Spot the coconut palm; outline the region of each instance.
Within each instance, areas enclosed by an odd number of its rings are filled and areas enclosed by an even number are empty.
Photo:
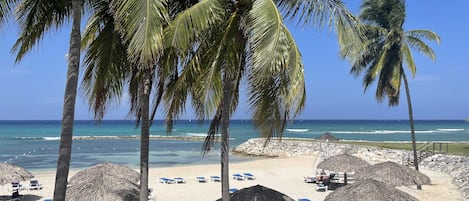
[[[16,0],[0,0],[0,28],[8,19],[9,14],[10,14],[13,9],[14,5],[16,2]]]
[[[170,73],[170,79],[166,87],[164,101],[167,114],[168,128],[170,129],[172,119],[183,112],[189,96],[198,119],[203,119],[212,116],[212,120],[207,138],[204,144],[204,151],[210,150],[216,133],[221,129],[221,156],[222,200],[229,200],[228,158],[229,148],[229,118],[238,105],[240,86],[243,79],[247,79],[248,96],[254,124],[263,136],[268,138],[282,135],[286,122],[300,113],[305,103],[305,88],[301,55],[292,36],[284,24],[281,9],[286,13],[286,17],[301,18],[303,23],[322,24],[328,20],[333,21],[339,31],[339,38],[344,35],[342,31],[354,28],[354,18],[343,6],[340,1],[288,1],[254,0],[231,1],[205,0],[182,12],[171,22],[165,32],[165,56],[163,60],[172,66],[180,66],[178,70],[164,66],[163,71]]]
[[[16,62],[19,62],[24,56],[38,41],[42,39],[44,33],[52,28],[57,28],[67,21],[70,16],[72,20],[72,28],[70,38],[70,44],[68,56],[68,66],[63,109],[61,136],[58,156],[56,178],[54,194],[54,200],[65,200],[65,195],[71,155],[71,151],[73,127],[75,103],[80,59],[80,43],[81,39],[80,28],[81,17],[83,4],[83,0],[61,1],[36,1],[24,0],[19,2],[16,12],[17,19],[21,28],[21,33],[13,48],[17,53]]]
[[[415,140],[416,141],[409,85],[404,67],[406,67],[413,77],[416,75],[416,65],[412,55],[411,48],[419,51],[433,60],[435,60],[435,52],[422,40],[425,39],[439,43],[441,38],[435,33],[428,30],[416,30],[404,31],[403,26],[406,12],[404,0],[366,0],[362,3],[359,19],[364,23],[364,27],[366,38],[361,48],[357,48],[351,45],[342,46],[342,55],[350,60],[352,64],[351,73],[355,75],[364,74],[363,83],[365,91],[375,82],[377,82],[376,92],[375,96],[378,102],[382,102],[387,96],[389,106],[397,106],[399,103],[401,83],[404,82],[408,108],[415,168],[418,171],[418,165]]]

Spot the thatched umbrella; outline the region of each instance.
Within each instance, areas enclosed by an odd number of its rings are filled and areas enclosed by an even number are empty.
[[[293,201],[295,200],[286,195],[277,191],[260,185],[255,185],[257,186],[253,186],[246,188],[244,188],[235,192],[230,195],[230,200],[233,201]],[[221,201],[222,199],[217,200]]]
[[[336,141],[340,140],[331,134],[332,133],[327,132],[317,138],[315,139],[317,140],[332,141]]]
[[[6,163],[0,163],[0,185],[2,185],[13,182],[16,182],[28,180],[34,177],[32,174],[25,169],[21,167],[13,165]]]
[[[339,188],[325,198],[324,201],[371,201],[369,200],[378,201],[419,201],[416,198],[404,192],[394,188],[382,182],[370,179],[359,181],[356,183]]]
[[[385,183],[392,186],[399,186],[406,185],[404,186],[416,185],[429,184],[431,181],[429,177],[424,174],[405,166],[392,162],[388,161],[388,162],[379,163],[357,171],[354,177],[359,180],[368,179],[374,179]]]
[[[347,154],[341,154],[339,155],[333,156],[325,159],[324,161],[320,162],[317,166],[317,168],[325,169],[337,172],[344,172],[344,183],[347,184],[347,172],[354,172],[364,167],[369,166],[369,163],[357,157]]]
[[[124,166],[105,162],[79,172],[70,179],[66,194],[66,201],[136,201],[139,200],[139,188],[138,184],[139,180],[139,173],[136,171]]]

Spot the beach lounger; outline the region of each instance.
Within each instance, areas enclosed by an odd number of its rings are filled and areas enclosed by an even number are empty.
[[[230,188],[229,191],[229,193],[233,193],[239,190],[236,188]]]
[[[221,182],[221,178],[218,176],[212,176],[210,177],[211,181],[217,182]]]
[[[233,174],[233,179],[238,180],[245,180],[245,177],[243,175],[239,174]]]
[[[317,187],[316,188],[317,191],[323,190],[326,191],[328,190],[328,186],[324,185],[324,183],[318,183]]]
[[[205,177],[201,176],[197,176],[199,177],[196,177],[196,181],[200,183],[205,183],[207,181]]]
[[[312,201],[310,199],[304,198],[300,198],[302,199],[298,199],[298,201]]]
[[[307,183],[315,183],[316,182],[316,178],[314,177],[305,176],[304,178],[304,182]]]
[[[255,178],[255,176],[251,173],[243,173],[244,177],[249,180],[254,180]]]
[[[186,180],[184,178],[178,177],[173,179],[176,183],[181,184],[182,183],[186,183]]]
[[[171,184],[177,183],[176,182],[176,181],[172,179],[166,178],[161,178],[159,179],[160,183]]]
[[[13,192],[21,190],[23,190],[23,186],[18,182],[12,182],[11,185],[12,183],[11,191]]]
[[[29,188],[28,186],[29,190],[41,190],[43,187],[43,185],[39,183],[37,179],[31,179],[30,181]]]

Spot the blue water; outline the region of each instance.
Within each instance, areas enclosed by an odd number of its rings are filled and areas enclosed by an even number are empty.
[[[55,168],[61,127],[61,121],[0,121],[0,162],[6,162],[22,166],[31,169],[50,169]],[[76,168],[87,167],[103,161],[109,161],[123,164],[138,168],[140,143],[139,139],[115,139],[132,136],[137,136],[141,133],[133,121],[103,121],[100,125],[93,121],[76,121],[74,128],[74,136],[107,136],[111,139],[91,140],[74,140],[71,167]],[[284,137],[315,138],[329,131],[336,137],[346,140],[388,141],[410,141],[409,125],[408,121],[386,120],[297,120],[287,126]],[[201,154],[202,141],[150,140],[150,167],[158,167],[191,164],[210,163],[218,163],[219,159],[218,144],[214,150],[203,158]],[[469,141],[469,123],[463,121],[439,120],[416,121],[416,136],[418,141]],[[150,135],[197,136],[205,136],[210,123],[204,122],[182,120],[176,122],[171,133],[167,134],[162,121],[155,121],[150,130]],[[232,148],[250,138],[258,137],[258,133],[249,120],[232,120],[230,127],[230,147]],[[230,161],[240,161],[249,159],[231,156]]]

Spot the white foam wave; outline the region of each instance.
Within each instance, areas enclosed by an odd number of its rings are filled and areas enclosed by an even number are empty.
[[[410,130],[374,130],[372,131],[329,131],[330,133],[341,134],[406,134],[410,133]],[[438,129],[434,130],[419,130],[415,131],[415,133],[420,134],[442,133],[443,132],[458,132],[466,130],[464,129]]]
[[[200,137],[206,137],[207,135],[207,133],[186,133],[187,136]],[[216,134],[214,135],[219,137],[222,135],[220,134]]]
[[[451,132],[464,131],[465,129],[456,128],[454,129],[444,128],[446,129],[437,129],[437,130],[445,132]]]
[[[52,141],[60,140],[60,137],[42,137],[43,140]]]
[[[286,129],[287,131],[292,132],[306,132],[310,130],[308,129],[296,128],[292,128],[290,129]]]

